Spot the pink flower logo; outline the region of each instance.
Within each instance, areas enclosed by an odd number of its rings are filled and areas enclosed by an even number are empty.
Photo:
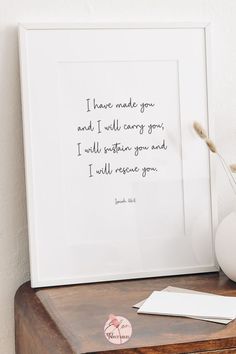
[[[125,317],[119,316],[115,316],[114,314],[110,314],[108,320],[105,324],[104,328],[104,332],[105,336],[110,343],[117,344],[123,344],[128,341],[131,337],[132,333],[132,328],[131,324]]]

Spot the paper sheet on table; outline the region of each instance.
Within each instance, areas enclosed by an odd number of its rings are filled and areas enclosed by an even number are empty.
[[[201,295],[217,296],[221,297],[222,296],[210,293],[201,292],[188,289],[181,288],[169,286],[161,291],[180,293],[198,294]],[[185,316],[187,317],[213,322],[223,324],[227,324],[233,320],[231,319],[226,319],[212,318],[192,316]],[[139,308],[143,305],[146,300],[147,299],[145,299],[134,305],[132,306],[135,308]]]
[[[138,311],[138,313],[155,314],[161,315],[180,316],[191,316],[205,318],[229,319],[233,320],[236,316],[236,298],[232,297],[204,295],[184,293],[174,293],[162,291],[154,291],[143,304]]]

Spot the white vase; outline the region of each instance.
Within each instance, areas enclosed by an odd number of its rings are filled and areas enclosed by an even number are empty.
[[[227,276],[232,280],[236,282],[236,212],[233,211],[223,219],[217,228],[215,238],[215,247],[216,257],[220,267]]]

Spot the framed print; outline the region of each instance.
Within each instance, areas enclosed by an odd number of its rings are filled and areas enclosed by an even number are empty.
[[[214,271],[218,271],[213,248],[213,239],[216,216],[214,197],[214,173],[208,150],[196,136],[192,128],[193,121],[198,120],[212,132],[212,125],[209,109],[209,73],[208,26],[203,24],[107,24],[48,25],[20,25],[19,32],[27,195],[31,273],[32,287],[182,274]]]

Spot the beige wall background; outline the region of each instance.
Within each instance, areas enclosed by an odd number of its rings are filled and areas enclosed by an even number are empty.
[[[52,22],[121,21],[196,22],[211,22],[212,37],[211,38],[212,110],[215,121],[216,142],[218,147],[229,162],[236,162],[236,15],[236,0],[230,0],[64,0],[0,0],[0,354],[14,354],[14,346],[13,296],[16,290],[20,284],[29,279],[29,271],[24,168],[19,69],[17,35],[17,23],[22,22]],[[222,172],[218,167],[218,188],[219,220],[230,211],[234,203],[232,193]]]

